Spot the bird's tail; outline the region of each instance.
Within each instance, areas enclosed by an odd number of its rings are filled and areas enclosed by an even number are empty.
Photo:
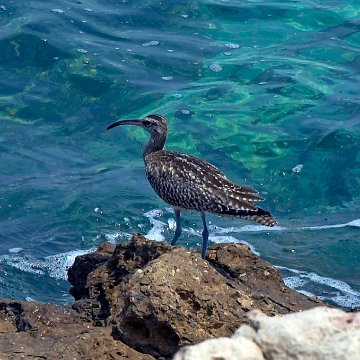
[[[272,227],[276,225],[277,223],[277,221],[270,215],[272,214],[266,215],[264,215],[260,216],[256,214],[252,215],[242,216],[240,217],[247,220],[253,221],[259,224],[266,226]]]
[[[256,222],[257,223],[262,225],[271,227],[276,226],[277,222],[272,216],[270,212],[261,208],[258,207],[254,210],[244,210],[224,207],[221,212],[216,213],[222,216],[230,216],[239,217],[247,220]]]

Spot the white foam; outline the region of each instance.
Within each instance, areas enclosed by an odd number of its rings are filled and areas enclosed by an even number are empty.
[[[113,244],[115,244],[123,240],[129,240],[132,236],[132,234],[125,232],[121,232],[122,231],[118,232],[105,234],[105,237],[107,241]]]
[[[160,217],[163,216],[163,211],[158,209],[154,209],[145,213],[144,216],[148,218],[152,227],[145,236],[150,239],[158,241],[162,241],[165,239],[162,233],[166,230],[175,231],[176,226],[176,222],[173,218],[169,218],[166,223],[156,219],[156,217]],[[242,243],[246,245],[250,248],[252,252],[258,255],[259,254],[252,245],[245,241],[235,238],[234,236],[218,235],[217,234],[227,234],[227,229],[212,225],[209,225],[208,228],[210,233],[209,240],[215,243]],[[191,228],[182,228],[183,232],[195,236],[200,237],[202,236],[201,231],[195,229]],[[172,212],[172,208],[166,208],[166,211]],[[262,226],[257,226],[263,230],[264,230]]]
[[[67,269],[74,263],[76,256],[82,255],[91,252],[95,251],[96,248],[92,248],[85,250],[76,250],[58,254],[49,256],[42,259],[37,259],[31,256],[26,255],[22,256],[16,255],[6,255],[0,256],[0,263],[4,263],[9,266],[25,272],[43,276],[47,275],[54,278],[59,279],[67,280]]]
[[[174,231],[176,228],[176,222],[173,218],[169,218],[168,221],[168,226],[169,230],[170,230]]]
[[[320,297],[320,299],[325,300],[331,300],[338,305],[345,308],[352,309],[359,309],[360,305],[360,301],[358,297],[352,297],[354,296],[349,297],[346,293],[345,295],[338,295],[334,297]]]
[[[162,241],[166,240],[162,233],[167,225],[163,222],[155,218],[163,215],[163,211],[158,209],[154,209],[145,213],[144,216],[148,218],[152,227],[145,236],[146,237],[152,240],[158,241]]]
[[[303,227],[299,227],[295,229],[297,230],[319,230],[336,228],[340,228],[349,226],[352,227],[360,227],[360,219],[356,219],[346,223],[327,225],[317,226]]]
[[[355,219],[346,223],[326,225],[312,226],[289,227],[281,226],[277,225],[273,227],[269,227],[260,225],[256,225],[248,224],[243,226],[237,227],[226,227],[226,228],[215,225],[209,225],[209,230],[214,234],[242,233],[243,232],[259,232],[282,231],[310,230],[323,230],[335,228],[350,227],[360,227],[360,219]],[[144,214],[148,218],[150,213],[152,216],[160,216],[163,214],[162,210],[155,209],[148,212]],[[168,207],[165,210],[170,213],[173,213],[173,209]],[[195,230],[192,232],[188,231],[196,236]],[[158,212],[161,215],[157,215]]]
[[[350,227],[360,227],[360,219],[356,219],[349,222],[345,223],[326,225],[316,226],[304,226],[291,228],[277,225],[273,227],[269,227],[258,225],[247,225],[239,227],[230,227],[224,228],[217,226],[213,226],[212,228],[213,233],[217,233],[221,234],[228,233],[256,232],[284,231],[309,230],[323,230],[335,228]]]
[[[282,270],[286,270],[293,273],[297,274],[301,274],[305,272],[298,270],[290,268],[284,266],[276,265],[275,267],[278,269]]]
[[[214,234],[225,234],[232,233],[253,232],[260,232],[279,231],[283,231],[288,229],[285,227],[280,226],[268,227],[260,225],[246,225],[239,227],[230,227],[224,228],[219,226],[215,226],[213,225],[209,227]]]
[[[325,285],[336,289],[344,293],[356,296],[360,296],[360,293],[352,289],[350,285],[343,281],[334,279],[333,278],[325,277],[319,275],[315,273],[312,272],[307,274],[307,277],[312,281],[316,283]]]
[[[352,308],[352,309],[360,307],[360,292],[353,289],[350,285],[343,281],[319,275],[313,272],[309,272],[301,271],[282,266],[275,266],[279,269],[288,271],[296,275],[285,277],[284,281],[286,285],[302,293],[314,295],[313,294],[301,288],[302,286],[310,287],[315,285],[317,292],[316,296],[322,300],[328,301],[332,301],[341,307]],[[329,293],[329,295],[324,295],[321,293]],[[319,285],[325,286],[322,289]]]
[[[73,264],[77,256],[83,255],[96,251],[96,247],[84,250],[76,250],[58,254],[49,256],[44,259],[43,264],[44,268],[46,269],[49,276],[54,278],[59,279],[67,280],[67,271],[69,267]]]
[[[16,255],[17,256],[7,255],[4,255],[0,256],[0,264],[3,263],[14,268],[18,269],[18,270],[30,273],[40,275],[44,275],[45,273],[41,268],[41,264],[40,264],[31,257],[25,256],[24,257]]]
[[[314,294],[308,291],[300,289],[299,291],[298,289],[298,292],[306,296],[311,298],[316,297]]]
[[[360,227],[360,219],[356,219],[352,221],[351,221],[346,224],[348,226],[356,227]]]
[[[300,164],[296,165],[296,166],[292,168],[292,172],[295,173],[300,173],[302,170],[304,165],[303,164]]]
[[[16,248],[12,248],[8,250],[10,253],[18,253],[22,251],[24,249],[21,247],[14,247]]]
[[[308,281],[297,276],[290,276],[285,278],[284,277],[284,281],[287,286],[293,289],[295,289],[302,286],[306,285],[308,282]]]

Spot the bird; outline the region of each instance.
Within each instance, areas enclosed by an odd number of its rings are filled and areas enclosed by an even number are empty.
[[[247,186],[239,185],[229,180],[223,172],[213,165],[197,157],[176,151],[164,150],[168,132],[166,119],[163,115],[155,114],[150,114],[141,119],[118,120],[107,127],[107,131],[118,126],[130,125],[140,127],[150,133],[150,138],[143,150],[143,157],[146,175],[150,184],[160,198],[173,207],[176,226],[171,245],[175,245],[182,232],[180,214],[184,211],[196,211],[200,212],[203,225],[201,257],[205,260],[209,235],[205,213],[211,213],[222,216],[228,216],[241,218],[255,222],[259,224],[272,227],[278,223],[272,216],[270,212],[255,205],[254,202],[264,200],[255,189]]]

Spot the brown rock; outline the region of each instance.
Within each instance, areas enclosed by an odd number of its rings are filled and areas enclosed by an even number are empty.
[[[255,255],[244,245],[234,244],[216,245],[209,249],[207,261],[202,260],[197,252],[178,247],[174,248],[164,243],[152,242],[139,235],[135,235],[131,241],[117,246],[111,256],[107,252],[105,262],[99,261],[97,267],[89,266],[89,258],[96,263],[100,254],[79,256],[69,271],[69,280],[73,286],[71,291],[77,300],[75,308],[81,313],[91,318],[95,324],[111,324],[113,337],[124,342],[142,352],[157,356],[171,356],[183,345],[196,343],[209,338],[231,335],[240,325],[249,322],[246,314],[249,310],[260,309],[267,315],[285,314],[289,312],[307,309],[322,304],[317,300],[308,298],[288,288],[284,284],[278,271],[269,264]]]
[[[95,327],[83,322],[78,313],[69,307],[61,307],[50,304],[42,304],[34,302],[22,302],[0,301],[0,360],[35,359],[87,359],[118,359],[147,360],[155,359],[151,356],[139,353],[120,341],[114,340],[111,334],[111,328],[105,327]]]

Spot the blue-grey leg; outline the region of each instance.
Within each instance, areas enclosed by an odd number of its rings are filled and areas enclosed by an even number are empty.
[[[206,255],[208,239],[209,235],[209,232],[207,226],[205,217],[205,213],[203,212],[201,212],[201,216],[204,228],[202,234],[203,239],[202,246],[201,256],[204,260],[206,256]]]
[[[175,244],[177,240],[181,234],[182,230],[180,218],[180,210],[174,208],[175,217],[176,225],[175,233],[171,243],[171,245],[175,245]]]

